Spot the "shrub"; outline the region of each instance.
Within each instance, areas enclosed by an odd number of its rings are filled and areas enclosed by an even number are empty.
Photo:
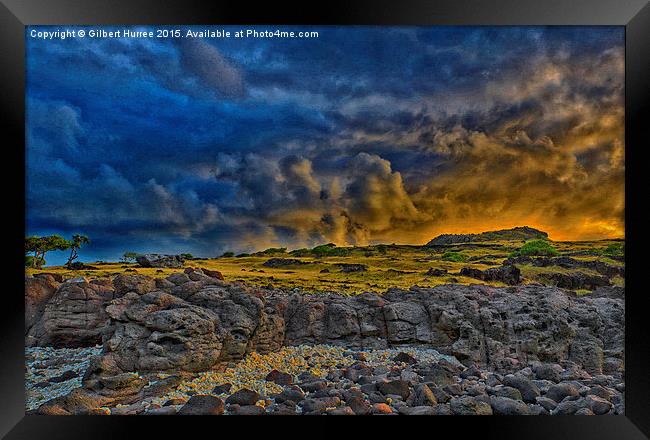
[[[625,250],[625,244],[623,243],[613,243],[609,245],[602,251],[602,255],[609,256],[619,257],[624,256]]]
[[[337,247],[334,243],[329,243],[327,244],[321,245],[314,247],[311,251],[312,254],[317,257],[336,256],[346,256],[350,254],[350,249],[341,247]]]
[[[235,256],[238,258],[245,257],[247,257],[251,255],[248,253],[241,253]]]
[[[466,261],[466,257],[464,254],[456,252],[446,252],[442,255],[441,259],[445,261],[458,262],[464,262]]]
[[[230,251],[226,251],[228,252],[225,252],[220,256],[224,258],[233,257],[235,255],[234,252]]]
[[[311,250],[307,248],[300,248],[302,249],[297,249],[290,252],[290,255],[298,257],[304,257],[311,256]]]
[[[181,257],[187,260],[193,260],[196,258],[190,253],[183,253],[179,255],[181,256]]]
[[[258,253],[258,254],[265,255],[281,253],[285,253],[287,249],[286,247],[282,248],[269,248],[263,251],[259,252]]]
[[[554,256],[558,255],[558,251],[546,240],[537,239],[526,242],[519,250],[512,253],[511,256]]]

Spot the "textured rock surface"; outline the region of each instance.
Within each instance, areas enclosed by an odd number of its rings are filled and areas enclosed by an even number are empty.
[[[41,321],[29,334],[40,345],[92,345],[105,334],[106,353],[122,371],[202,371],[220,362],[236,360],[253,351],[265,353],[286,345],[326,343],[361,348],[408,344],[424,344],[464,361],[473,362],[501,372],[510,372],[535,362],[573,361],[592,373],[623,369],[624,302],[622,296],[611,294],[577,297],[558,288],[535,286],[499,288],[484,286],[441,285],[434,288],[413,288],[408,291],[393,289],[382,295],[368,293],[352,297],[335,295],[322,296],[252,288],[236,283],[226,283],[196,270],[168,276],[163,287],[142,276],[118,276],[114,282],[115,288],[96,282],[63,284],[47,305]]]
[[[326,344],[354,349],[368,349],[395,346],[423,346],[453,356],[471,368],[464,369],[443,360],[436,364],[413,366],[411,357],[401,353],[398,358],[409,370],[382,378],[363,365],[361,354],[357,365],[341,370],[339,378],[355,382],[369,392],[368,401],[350,400],[340,412],[373,412],[372,404],[383,403],[385,398],[397,399],[395,408],[407,404],[419,409],[401,409],[402,413],[443,414],[536,413],[573,414],[577,412],[608,413],[621,402],[603,402],[595,398],[587,402],[565,403],[553,385],[559,381],[580,380],[605,373],[620,377],[623,371],[624,295],[620,289],[600,289],[597,295],[578,296],[557,288],[531,285],[502,288],[483,286],[442,285],[432,288],[391,289],[383,295],[368,293],[356,296],[314,295],[253,288],[212,278],[196,268],[155,281],[146,277],[121,275],[112,280],[61,284],[46,305],[41,319],[30,329],[28,337],[37,345],[82,346],[104,341],[104,352],[92,360],[83,378],[84,389],[61,398],[44,411],[82,413],[95,404],[131,403],[142,399],[144,383],[136,373],[207,371],[255,352],[262,354],[277,351],[284,345]],[[317,413],[332,407],[325,380],[298,377],[300,389],[313,395],[299,405],[299,412]],[[610,393],[593,389],[594,396],[607,400]],[[237,412],[259,411],[246,402]],[[430,388],[412,388],[421,382]],[[464,389],[459,381],[473,384]],[[496,380],[490,373],[504,374]],[[434,404],[434,410],[420,408]]]
[[[115,291],[110,280],[94,280],[90,282],[67,282],[60,284],[45,306],[42,314],[29,330],[26,337],[26,346],[79,347],[92,346],[102,343],[102,338],[112,331],[109,318],[105,310],[106,304],[115,298]]]
[[[382,296],[369,293],[353,297],[333,295],[321,296],[261,290],[223,282],[195,272],[194,281],[186,274],[175,274],[167,278],[173,287],[158,289],[142,295],[130,292],[112,302],[106,309],[115,331],[106,342],[106,353],[122,371],[205,370],[220,362],[239,359],[253,351],[265,353],[286,345],[325,343],[360,348],[407,344],[425,344],[447,354],[503,372],[514,371],[533,362],[573,361],[592,373],[601,373],[604,369],[622,369],[624,317],[623,299],[608,297],[576,297],[556,288],[533,286],[502,288],[479,286],[444,285],[431,289],[391,290]]]
[[[52,297],[58,288],[59,284],[52,275],[42,275],[37,277],[30,277],[25,279],[25,334],[27,334],[34,324],[39,321],[45,309],[47,303]]]
[[[183,266],[184,258],[179,255],[148,254],[140,255],[136,257],[137,263],[142,267],[154,267],[179,268]]]

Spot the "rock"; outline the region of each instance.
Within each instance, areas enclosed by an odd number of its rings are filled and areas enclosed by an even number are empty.
[[[318,380],[301,383],[300,387],[306,392],[315,392],[319,390],[322,390],[327,388],[327,382],[324,380],[319,380],[321,379]]]
[[[448,275],[448,271],[445,269],[438,269],[428,268],[430,269],[426,272],[425,273],[426,276],[435,276],[437,277],[444,276]]]
[[[72,283],[67,282],[60,285],[45,305],[41,316],[28,331],[26,338],[26,345],[33,346],[71,347],[72,348],[94,346],[102,343],[103,337],[109,334],[113,329],[110,324],[109,316],[105,313],[105,305],[114,298],[115,293],[113,288],[110,284],[90,283],[86,282]]]
[[[363,397],[357,396],[345,400],[348,405],[356,415],[366,415],[370,414],[372,409],[370,404],[363,399]]]
[[[561,381],[561,373],[562,369],[560,365],[554,364],[539,364],[533,369],[535,374],[535,378],[542,380],[548,380],[557,383]]]
[[[473,268],[465,267],[461,269],[459,275],[479,279],[485,281],[497,281],[512,285],[519,284],[521,280],[520,271],[517,267],[511,264],[504,264],[503,266],[496,268],[490,268],[483,271]]]
[[[327,414],[332,415],[355,415],[355,413],[351,407],[347,406],[343,406],[343,407],[332,409],[327,410]]]
[[[426,384],[420,384],[414,388],[414,393],[413,406],[423,406],[428,405],[433,406],[438,404],[438,401],[435,395],[431,390]]]
[[[163,395],[177,388],[181,384],[182,378],[177,375],[173,375],[159,380],[151,384],[143,390],[143,397],[147,398],[150,397],[155,397]]]
[[[234,415],[261,415],[265,413],[265,408],[255,405],[244,405],[234,404],[228,407],[228,413]]]
[[[345,273],[358,272],[362,272],[367,271],[367,266],[363,264],[338,263],[336,266],[339,267],[341,272]]]
[[[228,397],[225,401],[226,404],[236,404],[244,406],[245,405],[255,405],[256,402],[261,399],[261,395],[255,391],[246,388],[242,388],[237,391],[233,394]]]
[[[384,395],[399,395],[403,400],[409,397],[410,391],[408,382],[401,380],[391,380],[393,381],[379,382],[377,383],[377,387],[378,391]]]
[[[336,397],[321,397],[323,398],[306,399],[301,401],[299,404],[302,408],[304,413],[324,412],[328,408],[337,407],[341,404],[340,398]]]
[[[550,412],[551,411],[557,407],[557,403],[553,400],[547,397],[546,397],[541,396],[536,399],[537,404],[541,406],[545,409]]]
[[[171,406],[184,405],[187,401],[187,400],[179,398],[172,398],[164,403],[163,407]]]
[[[436,410],[431,406],[418,406],[412,407],[404,406],[399,408],[399,414],[406,415],[436,415]]]
[[[293,375],[279,371],[274,369],[265,377],[266,382],[267,381],[273,382],[279,385],[290,385],[293,381]]]
[[[603,398],[592,395],[588,395],[585,399],[585,401],[589,408],[594,414],[599,415],[605,414],[611,411],[614,406],[607,400]]]
[[[98,268],[94,266],[85,264],[81,262],[72,262],[68,267],[68,269],[77,271],[80,270],[98,270]]]
[[[594,413],[588,408],[582,408],[580,409],[573,414],[575,415],[594,415]]]
[[[526,415],[530,413],[529,407],[525,403],[521,401],[510,399],[506,397],[492,396],[490,399],[491,406],[494,414],[497,415]]]
[[[66,370],[65,372],[58,376],[50,378],[48,382],[54,383],[58,383],[70,380],[78,377],[78,375],[75,371],[71,370]]]
[[[491,405],[475,397],[465,396],[460,397],[451,398],[450,405],[451,412],[456,415],[492,415],[493,413]]]
[[[545,396],[546,397],[554,401],[559,403],[563,401],[565,397],[570,396],[579,396],[579,392],[578,388],[574,385],[567,383],[560,383],[554,385],[550,387]]]
[[[302,265],[309,264],[309,263],[298,259],[286,258],[271,258],[263,263],[262,266],[273,268],[289,266]]]
[[[435,385],[440,386],[451,385],[456,383],[456,379],[453,373],[438,364],[439,365],[434,364],[428,368],[419,370],[419,372],[425,379],[425,381],[429,381],[434,383]]]
[[[142,414],[147,415],[177,415],[177,409],[171,406],[165,406],[167,407],[157,408],[152,408],[147,410]]]
[[[388,414],[392,414],[392,409],[387,404],[383,403],[374,403],[372,406],[372,414],[381,414],[385,415]]]
[[[140,295],[156,290],[155,280],[153,278],[143,275],[131,275],[119,274],[113,280],[113,286],[115,290],[116,296],[122,296],[129,292],[134,292]]]
[[[293,385],[285,388],[282,392],[274,396],[276,402],[279,403],[290,401],[296,404],[304,399],[305,394],[301,388],[297,386]]]
[[[523,400],[521,393],[517,388],[501,385],[497,385],[499,386],[487,388],[486,390],[489,395],[499,396],[500,397],[504,397],[515,400]]]
[[[72,278],[65,280],[65,283],[77,284],[80,283],[86,283],[89,281],[84,277],[75,277],[73,278]]]
[[[45,309],[47,303],[55,293],[61,281],[57,281],[54,276],[47,274],[36,274],[34,278],[25,278],[25,334],[29,331],[35,323],[39,321]]]
[[[201,268],[202,273],[209,277],[220,280],[224,280],[224,277],[221,272],[220,272],[216,270],[211,270],[203,268]]]
[[[179,415],[222,415],[224,412],[224,402],[219,398],[208,395],[196,395],[191,397],[188,401],[178,412]]]
[[[32,276],[35,278],[39,278],[50,279],[58,283],[62,283],[64,281],[64,277],[62,274],[50,272],[40,272],[42,273],[37,273]]]
[[[307,295],[255,288],[235,283],[225,283],[192,270],[193,281],[185,272],[170,276],[165,284],[154,284],[156,289],[139,295],[140,285],[123,276],[119,289],[133,291],[116,294],[111,284],[63,283],[47,304],[42,317],[27,334],[32,345],[105,344],[102,357],[113,370],[108,376],[126,372],[191,372],[206,371],[226,362],[237,361],[253,350],[262,354],[278,350],[282,345],[317,344],[344,344],[352,350],[362,348],[384,348],[391,344],[421,345],[455,356],[470,368],[463,373],[465,381],[475,377],[471,365],[480,365],[482,369],[505,374],[542,363],[560,363],[567,366],[561,377],[586,378],[585,368],[593,374],[601,373],[605,357],[619,359],[623,358],[624,303],[622,299],[605,297],[593,298],[572,296],[557,288],[530,285],[502,288],[481,286],[443,285],[432,288],[392,289],[381,296],[369,293],[350,297],[339,295]],[[457,384],[460,373],[458,366],[443,360],[430,364],[413,364],[412,370],[435,388]],[[527,374],[519,374],[528,385],[508,385],[519,389],[525,401],[533,404],[539,391]],[[370,376],[365,370],[351,369],[348,375],[360,383]],[[327,386],[313,379],[304,381],[306,391],[314,392]],[[407,368],[405,383],[420,380]],[[500,379],[488,376],[487,380],[496,385]],[[95,376],[105,375],[101,369],[93,372]],[[394,377],[401,377],[402,370],[391,373]]]
[[[475,366],[472,366],[467,369],[461,372],[460,375],[461,378],[466,379],[470,377],[477,377],[477,378],[481,377],[481,373],[479,369]]]
[[[181,255],[146,254],[144,255],[140,255],[136,257],[136,261],[141,267],[150,268],[179,268],[183,267],[184,259]]]
[[[573,415],[578,411],[583,408],[588,409],[586,403],[583,398],[576,400],[564,400],[558,404],[556,408],[551,411],[551,415]]]
[[[530,380],[521,375],[506,375],[503,381],[504,385],[509,386],[515,388],[519,390],[522,396],[523,401],[529,403],[534,403],[536,399],[540,394],[539,388]]]
[[[232,386],[230,383],[224,383],[226,384],[221,384],[214,387],[212,391],[212,394],[228,394]]]
[[[610,285],[609,279],[604,276],[586,274],[582,272],[562,273],[556,272],[540,275],[544,280],[552,285],[562,288],[574,290],[584,289],[589,290],[594,290],[600,287]]]
[[[395,362],[400,363],[413,364],[417,363],[417,359],[410,355],[410,354],[403,352],[401,352],[393,358],[394,363]]]

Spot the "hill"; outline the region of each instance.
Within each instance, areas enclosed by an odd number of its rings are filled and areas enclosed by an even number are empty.
[[[543,239],[548,239],[548,233],[526,226],[512,228],[494,231],[489,231],[476,234],[442,234],[429,241],[426,246],[450,245],[451,244],[475,242],[482,242],[502,240],[520,240]]]

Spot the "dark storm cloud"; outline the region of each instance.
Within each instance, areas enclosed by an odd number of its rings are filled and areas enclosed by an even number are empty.
[[[27,102],[28,229],[33,233],[86,231],[94,236],[93,255],[113,255],[119,250],[185,250],[214,255],[226,249],[253,250],[272,245],[304,246],[331,240],[341,244],[389,241],[421,243],[437,232],[469,231],[527,223],[544,228],[557,238],[603,237],[623,234],[623,33],[619,27],[479,27],[347,28],[325,27],[318,39],[266,40],[253,39],[113,40],[73,39],[43,43],[28,39]]]

